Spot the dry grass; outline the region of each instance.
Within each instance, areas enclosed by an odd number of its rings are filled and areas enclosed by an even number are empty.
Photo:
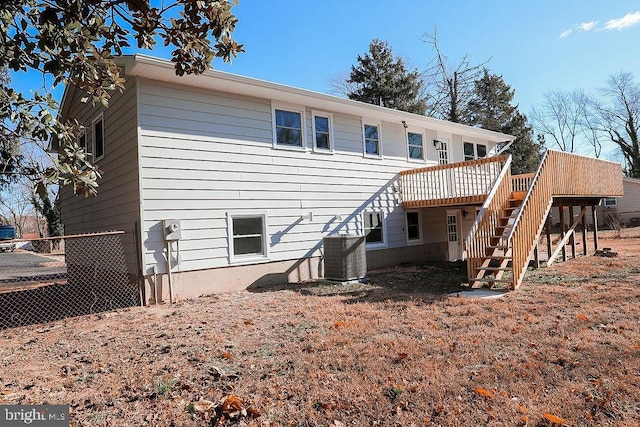
[[[529,273],[521,289],[500,299],[472,299],[448,296],[464,279],[464,269],[438,266],[405,267],[372,273],[370,283],[348,286],[309,284],[206,297],[169,306],[141,308],[0,332],[3,344],[0,350],[0,403],[40,404],[45,403],[71,404],[72,425],[100,426],[193,425],[228,424],[314,426],[366,425],[493,426],[640,426],[640,272],[640,238],[602,241],[621,254],[616,258],[580,258]],[[235,411],[250,408],[245,415]]]

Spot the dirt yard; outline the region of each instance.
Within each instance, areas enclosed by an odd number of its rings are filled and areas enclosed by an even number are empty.
[[[460,289],[465,277],[464,267],[429,265],[372,272],[368,284],[341,286],[316,283],[205,297],[168,306],[136,308],[49,324],[0,331],[0,404],[70,404],[72,426],[186,426],[225,425],[284,426],[640,426],[640,230],[624,230],[620,238],[605,232],[600,244],[620,253],[616,258],[584,257],[529,272],[521,289],[498,299],[476,299],[448,295]]]

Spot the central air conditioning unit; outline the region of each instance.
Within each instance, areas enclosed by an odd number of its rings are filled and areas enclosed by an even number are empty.
[[[324,275],[326,279],[344,281],[361,279],[366,276],[367,269],[366,262],[365,239],[363,236],[349,235],[338,235],[323,238],[324,250]]]

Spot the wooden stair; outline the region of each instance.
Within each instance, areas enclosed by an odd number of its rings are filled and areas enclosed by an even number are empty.
[[[510,172],[511,156],[505,162],[488,195],[465,241],[465,253],[467,264],[469,285],[473,287],[488,287],[505,286],[512,291],[520,285],[534,252],[555,197],[602,198],[622,193],[622,172],[619,164],[552,150],[546,150],[535,174],[516,175],[512,177]],[[572,228],[584,213],[584,207]],[[566,235],[560,245],[566,243]]]
[[[512,268],[512,249],[509,244],[508,236],[515,221],[524,197],[523,192],[513,192],[502,208],[502,213],[497,217],[498,221],[493,231],[490,236],[489,245],[486,246],[485,256],[480,265],[475,270],[475,277],[469,280],[470,286],[476,288],[480,287],[493,289],[499,285],[503,286],[512,282],[511,278],[503,278],[504,274],[508,272],[513,273]]]

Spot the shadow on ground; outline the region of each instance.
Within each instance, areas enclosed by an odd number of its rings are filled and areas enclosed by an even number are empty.
[[[337,296],[345,298],[345,303],[374,302],[391,301],[395,302],[408,301],[420,301],[428,303],[444,298],[452,293],[468,289],[462,286],[467,280],[466,267],[465,263],[450,263],[441,262],[416,265],[405,265],[368,272],[367,279],[353,283],[338,283],[321,280],[303,283],[290,283],[270,285],[250,286],[247,291],[258,293],[284,291],[284,290],[298,292],[304,295],[317,296]]]

